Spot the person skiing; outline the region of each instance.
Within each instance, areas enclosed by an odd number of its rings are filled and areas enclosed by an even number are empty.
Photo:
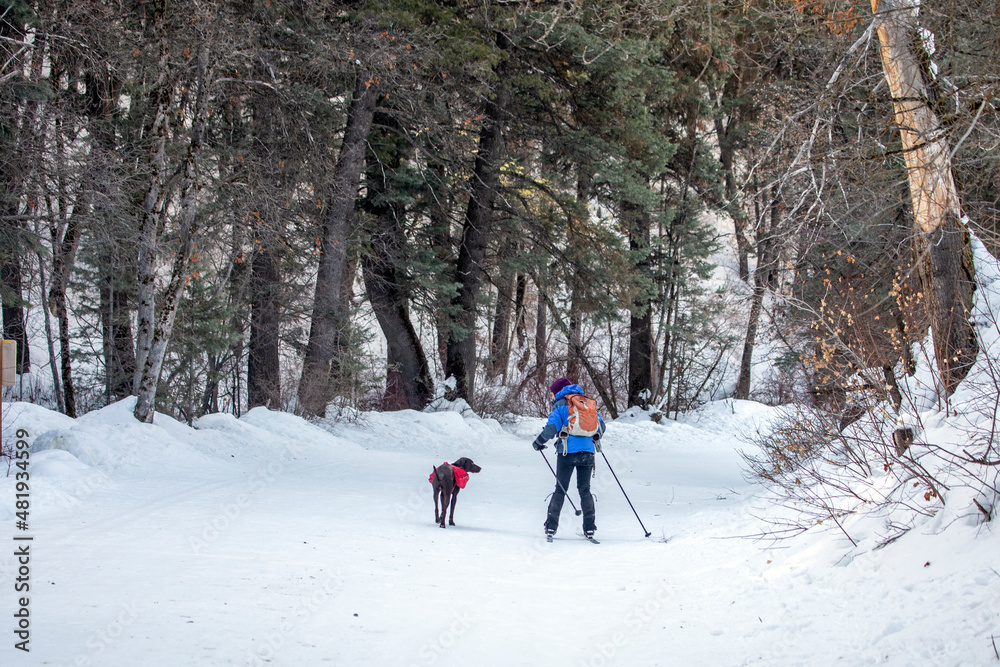
[[[550,385],[552,409],[545,427],[532,443],[533,449],[541,451],[547,448],[546,442],[554,437],[559,436],[555,446],[558,454],[556,472],[557,483],[548,506],[547,517],[544,526],[546,537],[550,540],[557,530],[561,511],[570,480],[575,469],[577,474],[577,485],[583,517],[583,530],[586,537],[592,540],[596,529],[594,500],[590,490],[591,473],[594,468],[595,451],[599,451],[599,440],[606,427],[596,408],[596,403],[591,399],[583,399],[590,404],[589,410],[594,414],[584,414],[582,388],[565,378],[559,378]]]

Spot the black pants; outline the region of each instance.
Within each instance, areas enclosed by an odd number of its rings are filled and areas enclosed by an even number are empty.
[[[583,514],[583,529],[585,533],[596,531],[594,500],[590,490],[590,484],[594,463],[594,454],[589,452],[577,452],[564,455],[557,455],[556,475],[558,482],[549,504],[545,527],[546,531],[555,532],[558,526],[560,514],[565,498],[564,489],[568,491],[570,480],[575,469],[577,474],[577,487],[580,498],[580,508]]]

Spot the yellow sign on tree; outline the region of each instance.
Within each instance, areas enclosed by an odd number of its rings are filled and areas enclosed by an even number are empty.
[[[0,373],[2,376],[2,386],[14,386],[16,379],[15,365],[16,355],[16,341],[12,340],[3,340],[0,349]]]

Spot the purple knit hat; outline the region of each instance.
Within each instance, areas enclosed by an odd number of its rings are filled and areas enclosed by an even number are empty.
[[[569,380],[565,378],[559,378],[554,381],[550,386],[550,390],[553,395],[558,394],[559,391],[573,383]]]

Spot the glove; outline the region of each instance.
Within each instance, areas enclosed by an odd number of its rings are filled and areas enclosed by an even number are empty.
[[[542,451],[548,447],[543,442],[536,438],[536,439],[532,444],[533,448],[537,451]]]
[[[600,442],[601,436],[600,431],[593,436],[593,443],[595,448],[595,452],[599,453],[603,451]]]

